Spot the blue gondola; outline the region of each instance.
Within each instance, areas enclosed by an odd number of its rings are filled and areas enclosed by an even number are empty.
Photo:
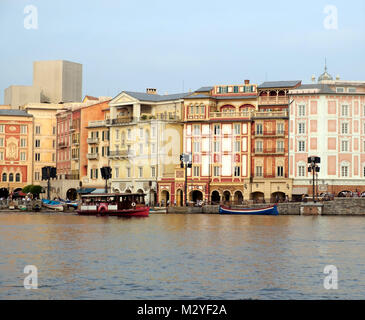
[[[262,208],[252,208],[232,209],[224,206],[220,206],[219,209],[219,213],[222,214],[226,214],[247,215],[278,215],[277,205],[272,205],[274,206],[270,206]]]

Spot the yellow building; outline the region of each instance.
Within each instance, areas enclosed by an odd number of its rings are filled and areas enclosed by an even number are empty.
[[[33,144],[33,153],[32,157],[33,163],[33,184],[45,186],[47,185],[47,181],[42,181],[42,167],[49,166],[56,167],[56,137],[57,133],[56,128],[56,115],[57,111],[63,108],[63,104],[34,103],[30,103],[21,107],[21,109],[26,111],[34,117],[34,130],[30,140]]]
[[[162,177],[173,176],[175,168],[179,163],[179,158],[182,148],[182,132],[183,98],[188,94],[158,95],[155,89],[147,89],[147,93],[123,91],[109,103],[110,107],[110,118],[109,122],[110,132],[110,150],[109,157],[112,170],[112,176],[111,188],[113,192],[138,192],[147,194],[146,200],[152,204],[157,203],[157,183]]]

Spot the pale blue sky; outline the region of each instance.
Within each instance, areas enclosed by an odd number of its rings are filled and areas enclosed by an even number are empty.
[[[50,60],[63,59],[83,63],[83,93],[96,96],[105,95],[114,96],[122,90],[144,91],[146,87],[156,87],[159,93],[181,93],[184,82],[185,91],[203,86],[224,83],[242,83],[245,78],[257,84],[267,80],[301,80],[308,84],[313,73],[317,76],[323,71],[324,59],[326,55],[329,72],[334,76],[339,74],[343,80],[365,80],[365,0],[292,1],[246,1],[220,0],[200,1],[196,0],[174,1],[133,1],[93,0],[86,1],[20,0],[0,0],[0,35],[1,39],[0,80],[0,103],[2,103],[4,89],[10,85],[32,85],[32,62],[38,60]],[[24,28],[24,7],[30,4],[38,8],[38,30],[28,30]],[[326,16],[323,9],[329,4],[338,8],[338,30],[326,30],[323,23]]]

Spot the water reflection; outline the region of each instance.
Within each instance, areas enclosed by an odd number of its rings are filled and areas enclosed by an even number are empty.
[[[363,253],[365,221],[363,217],[314,217],[284,216],[272,217],[204,215],[155,215],[142,219],[122,219],[114,217],[85,217],[57,214],[0,214],[0,299],[195,299],[200,298],[223,299],[297,299],[362,298],[365,293],[365,258]],[[329,264],[335,264],[339,270],[339,288],[336,292],[323,289],[323,268]],[[31,291],[23,289],[23,267],[30,264],[37,265],[39,274],[39,289]]]

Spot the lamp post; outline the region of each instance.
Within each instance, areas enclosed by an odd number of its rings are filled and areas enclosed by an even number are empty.
[[[316,157],[312,156],[310,157],[308,157],[308,162],[309,166],[308,168],[308,172],[312,172],[313,180],[312,184],[313,190],[313,202],[316,202],[315,197],[316,182],[315,184],[316,175],[320,172],[320,167],[317,165],[320,164],[320,157]]]
[[[191,154],[184,153],[180,155],[180,167],[185,169],[185,192],[184,201],[186,207],[187,205],[187,168],[192,168]]]
[[[51,186],[50,185],[50,179],[54,179],[57,178],[57,171],[55,167],[54,167],[47,166],[42,168],[42,180],[47,180],[47,198],[50,199],[50,190]]]
[[[108,166],[100,168],[101,174],[103,179],[105,179],[105,193],[108,193],[108,188],[107,183],[108,179],[111,179],[112,177],[112,168]]]

